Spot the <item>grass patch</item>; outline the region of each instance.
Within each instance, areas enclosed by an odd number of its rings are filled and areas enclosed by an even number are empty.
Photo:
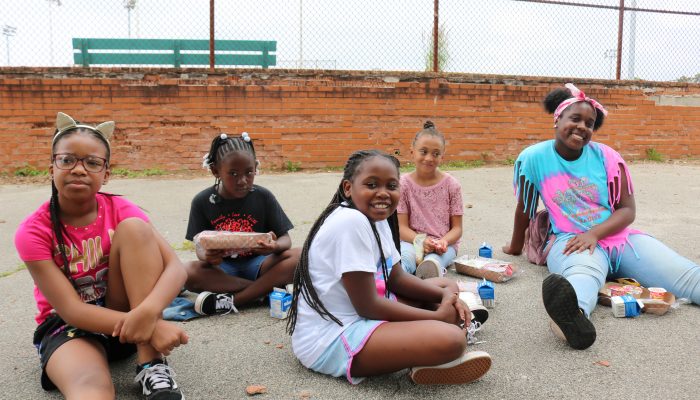
[[[662,162],[663,160],[663,155],[660,153],[654,148],[647,148],[646,151],[646,159],[650,161],[658,162]]]
[[[503,165],[512,166],[514,166],[515,161],[516,160],[510,157],[505,157],[507,158],[503,161]]]
[[[301,168],[301,163],[299,162],[288,161],[290,160],[286,161],[285,161],[283,165],[283,169],[287,172],[296,172],[300,170]]]
[[[450,170],[472,169],[484,166],[487,163],[483,160],[473,160],[469,161],[461,160],[452,160],[441,165],[441,169]]]
[[[14,171],[14,175],[18,177],[28,177],[43,176],[48,175],[48,170],[42,169],[38,169],[32,166],[27,165],[27,166],[18,169]]]
[[[0,273],[0,278],[4,278],[8,276],[10,276],[18,272],[26,269],[26,265],[22,263],[15,267],[15,269],[8,271]]]
[[[158,176],[167,174],[167,172],[161,169],[157,168],[146,169],[138,171],[134,171],[124,168],[113,168],[111,171],[112,176],[116,176],[130,178],[136,178],[152,176]]]

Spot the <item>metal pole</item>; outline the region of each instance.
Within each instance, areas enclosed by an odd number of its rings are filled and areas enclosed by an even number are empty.
[[[9,41],[9,35],[6,35],[6,43],[7,61],[7,65],[10,66],[10,58]]]
[[[131,38],[131,9],[129,8],[127,8],[128,12],[128,37]]]
[[[623,26],[624,18],[624,0],[620,0],[619,14],[618,33],[617,58],[616,76],[616,80],[620,80],[621,76],[621,67],[622,45]]]
[[[49,25],[50,47],[50,65],[53,66],[54,62],[54,58],[53,37],[53,27],[52,6],[53,0],[49,0],[48,5],[49,3]]]
[[[299,4],[299,55],[298,68],[301,69],[303,68],[303,0],[299,0]]]
[[[214,19],[215,15],[214,8],[215,10],[215,0],[210,0],[210,39],[209,50],[210,52],[209,56],[210,70],[212,73],[215,69],[215,35],[214,31],[215,25]]]
[[[630,17],[629,41],[628,72],[628,79],[636,79],[635,72],[635,56],[636,34],[636,11],[632,11]],[[636,8],[636,0],[632,0],[632,8]]]
[[[434,0],[434,16],[433,39],[433,72],[439,72],[438,57],[438,46],[439,24],[439,0]]]

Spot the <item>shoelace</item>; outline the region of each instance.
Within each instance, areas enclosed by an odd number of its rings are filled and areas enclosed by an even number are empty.
[[[481,323],[478,321],[472,320],[468,328],[467,329],[467,343],[470,345],[483,343],[476,338],[475,333],[481,329]]]
[[[216,298],[215,308],[217,310],[226,309],[226,311],[220,315],[225,315],[233,311],[233,312],[238,313],[238,311],[233,302],[233,295],[221,295]]]
[[[173,378],[175,376],[175,372],[168,365],[162,364],[156,364],[147,368],[143,368],[135,377],[134,381],[142,383],[143,394],[146,395],[150,394],[147,386],[145,382],[149,383],[151,390],[155,390],[173,388],[175,385]]]

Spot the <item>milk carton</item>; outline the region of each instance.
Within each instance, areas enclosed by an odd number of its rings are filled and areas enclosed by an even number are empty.
[[[631,295],[626,295],[622,296],[615,296],[611,297],[611,304],[614,317],[635,317],[641,314],[641,309],[645,306],[640,300],[636,299]]]
[[[276,318],[283,319],[287,318],[289,309],[291,307],[292,299],[292,294],[283,289],[275,287],[269,296],[270,306],[270,316]]]
[[[485,242],[483,242],[481,247],[479,247],[478,252],[478,253],[480,257],[488,258],[492,258],[492,248],[490,245]]]
[[[494,283],[485,279],[478,285],[478,292],[484,306],[488,308],[493,308],[495,305],[495,294],[494,287]]]

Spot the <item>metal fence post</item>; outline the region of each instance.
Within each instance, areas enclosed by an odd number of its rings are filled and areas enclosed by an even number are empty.
[[[438,55],[438,47],[439,25],[439,0],[434,0],[434,16],[433,39],[433,72],[439,72]]]
[[[215,5],[215,0],[210,0],[210,30],[209,53],[209,57],[210,71],[214,73],[215,65],[215,35],[214,31],[215,23],[215,11],[214,13]]]
[[[620,0],[619,13],[618,32],[617,55],[616,80],[621,80],[621,63],[622,51],[623,31],[624,15],[625,5],[624,0]]]

